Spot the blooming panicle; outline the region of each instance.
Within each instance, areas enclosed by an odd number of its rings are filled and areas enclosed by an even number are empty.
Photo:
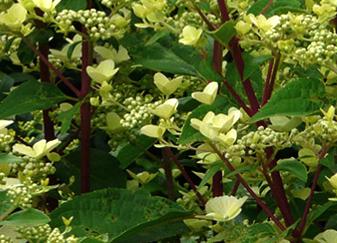
[[[247,199],[247,197],[246,196],[239,199],[233,196],[229,196],[225,195],[224,196],[216,197],[213,198],[208,201],[205,206],[206,214],[205,218],[221,222],[232,220],[240,214],[242,205],[244,204]]]
[[[216,97],[218,90],[218,83],[216,82],[210,82],[204,89],[202,92],[193,92],[191,97],[202,103],[210,105],[213,103]]]
[[[102,82],[107,81],[111,80],[114,75],[118,72],[119,68],[115,68],[115,63],[113,60],[109,59],[107,60],[101,61],[97,67],[88,66],[86,70],[88,75],[90,76],[90,78],[99,83],[104,83]]]

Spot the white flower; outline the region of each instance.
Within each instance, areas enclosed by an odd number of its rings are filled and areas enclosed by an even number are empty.
[[[56,6],[61,0],[33,0],[33,2],[36,6],[37,7],[43,11],[44,12],[50,12],[54,10]]]
[[[179,42],[185,45],[192,45],[192,46],[196,45],[200,38],[202,34],[202,29],[198,29],[192,26],[191,26],[188,25],[184,27],[180,36]]]
[[[149,137],[157,138],[161,138],[164,134],[166,130],[164,127],[153,125],[146,125],[142,127],[140,131],[141,131],[141,133]]]
[[[104,59],[111,59],[117,64],[130,59],[130,57],[128,54],[128,53],[127,49],[120,45],[118,51],[112,48],[107,48],[103,46],[97,46],[95,47],[94,48],[95,52],[96,52]]]
[[[9,120],[0,120],[0,130],[5,128],[13,123],[13,121]]]
[[[115,64],[113,60],[110,59],[102,61],[97,67],[88,66],[86,70],[88,75],[95,81],[101,83],[111,80],[114,75],[118,72],[119,68],[115,68]]]
[[[6,25],[6,26],[12,30],[17,30],[21,29],[22,26],[24,21],[26,20],[27,15],[27,11],[21,4],[17,3],[18,4],[14,4],[5,12],[7,13],[1,13],[0,18],[0,24]]]
[[[153,110],[150,111],[157,116],[162,117],[160,118],[168,119],[176,112],[178,104],[178,100],[175,98],[171,98],[173,99],[169,99],[162,104],[158,106]]]
[[[337,190],[337,173],[335,174],[329,178],[327,176],[326,178],[334,189]]]
[[[52,150],[58,146],[61,142],[59,139],[55,139],[47,142],[44,138],[33,145],[33,147],[28,146],[21,144],[15,144],[13,147],[13,151],[21,154],[26,155],[33,158],[39,159],[49,154]]]
[[[206,204],[206,213],[207,213],[205,217],[209,219],[223,222],[224,221],[228,221],[233,219],[239,215],[241,211],[241,208],[244,203],[247,199],[247,197],[243,197],[239,199],[233,196],[229,196],[225,195],[225,196],[216,197],[209,200]]]
[[[314,240],[320,243],[336,243],[337,235],[337,231],[332,229],[329,229],[315,236]]]
[[[213,103],[216,97],[218,89],[218,83],[216,82],[210,82],[204,89],[202,92],[194,92],[192,93],[192,97],[202,103],[207,104],[209,105]]]
[[[174,93],[181,84],[182,80],[182,77],[178,77],[171,80],[170,80],[163,74],[159,72],[154,75],[154,82],[157,87],[163,94],[168,95]]]

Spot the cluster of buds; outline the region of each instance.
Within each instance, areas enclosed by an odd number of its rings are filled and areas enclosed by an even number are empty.
[[[11,240],[11,238],[5,235],[1,234],[0,235],[0,243],[12,243],[15,241]]]
[[[24,239],[34,242],[45,242],[52,231],[51,227],[47,224],[43,225],[42,225],[31,227],[20,227],[17,231],[21,236]]]
[[[289,13],[278,16],[276,15],[267,19],[264,15],[255,16],[251,14],[244,16],[243,19],[238,22],[236,26],[238,33],[242,35],[242,45],[245,46],[255,45],[257,43],[265,48],[269,49],[274,53],[279,53],[284,57],[286,62],[299,64],[305,66],[319,62],[329,66],[335,59],[335,55],[337,48],[336,34],[329,28],[329,22],[322,23],[319,18],[312,15],[298,14]]]
[[[64,233],[60,233],[62,232],[57,228],[54,228],[50,234],[49,234],[46,242],[64,243],[75,243],[79,242],[79,239],[72,235],[67,237]]]
[[[28,208],[32,207],[33,192],[34,192],[37,185],[35,184],[25,185],[27,184],[18,184],[10,186],[7,190],[7,196],[8,196],[11,203],[16,206],[22,208]]]
[[[78,22],[82,24],[86,29],[90,37],[95,40],[102,39],[104,40],[113,37],[121,37],[121,36],[125,30],[122,31],[128,24],[130,20],[130,12],[126,10],[119,14],[111,16],[107,16],[105,12],[94,9],[88,10],[81,10],[77,11],[69,10],[64,10],[59,13],[55,19],[56,23],[55,24],[59,27],[61,31],[66,33],[71,32],[75,32],[76,30],[72,22]]]

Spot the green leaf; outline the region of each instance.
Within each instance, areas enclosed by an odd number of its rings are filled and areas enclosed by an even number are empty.
[[[72,43],[69,47],[67,51],[67,57],[70,61],[72,57],[72,55],[75,49],[78,44],[82,43],[81,41],[77,41],[77,42]]]
[[[256,72],[261,69],[260,68],[261,64],[262,64],[270,59],[271,59],[272,56],[270,55],[256,56],[252,56],[247,53],[245,53],[243,54],[244,64],[245,62],[244,71],[244,80],[248,79],[249,78]]]
[[[305,165],[304,165],[299,161],[296,159],[295,159],[289,158],[291,159],[286,159],[280,160],[278,161],[276,166],[272,169],[274,170],[281,171],[287,171],[302,181],[305,182],[307,181],[307,171]]]
[[[222,45],[227,46],[232,38],[234,37],[236,33],[235,26],[235,22],[231,20],[230,20],[221,25],[219,28],[214,31],[209,32],[212,37],[216,40],[219,41]]]
[[[0,100],[1,100],[6,97],[6,93],[9,92],[14,83],[14,79],[9,76],[6,74],[2,72],[0,72]]]
[[[63,134],[67,132],[71,126],[71,123],[75,115],[79,113],[81,104],[82,103],[78,102],[71,108],[70,109],[60,113],[57,116],[57,120],[61,122],[62,125],[61,126],[60,133]]]
[[[126,168],[131,164],[149,148],[152,146],[155,141],[155,139],[142,135],[138,136],[135,141],[130,143],[130,142],[123,144],[121,144],[118,148],[113,154],[120,162],[122,170]]]
[[[232,171],[224,176],[228,177],[227,178],[234,176],[240,173],[248,172],[253,171],[257,169],[257,166],[255,165],[246,165],[248,166],[244,166],[237,168],[233,171]]]
[[[75,197],[73,200],[64,203],[58,208],[51,213],[52,222],[51,223],[52,227],[61,227],[63,224],[61,218],[62,216],[68,218],[73,216],[72,227],[75,231],[87,228],[100,234],[108,233],[111,242],[151,242],[177,235],[182,233],[188,231],[187,227],[182,223],[182,219],[191,215],[190,212],[186,211],[175,203],[164,198],[153,196],[144,191],[131,192],[124,189],[106,189]]]
[[[268,103],[257,112],[250,120],[250,122],[254,122],[270,117],[278,115],[283,116],[302,116],[311,114],[317,112],[323,103],[318,99],[325,95],[324,86],[320,80],[316,79],[306,79],[302,78],[291,81],[284,87],[274,93]]]
[[[59,12],[65,9],[74,10],[74,11],[83,10],[87,8],[87,1],[85,0],[63,0],[56,6],[56,10]]]
[[[66,100],[68,98],[55,86],[50,84],[40,83],[35,80],[25,82],[11,92],[5,99],[0,102],[0,120],[10,116],[21,114],[38,110],[46,109],[51,107],[59,102]]]
[[[30,48],[26,43],[25,41],[21,41],[17,51],[17,55],[21,63],[27,65],[31,64],[34,59],[35,59],[36,55]],[[26,41],[30,41],[29,39]]]
[[[201,181],[199,185],[199,188],[202,187],[207,184],[210,179],[219,171],[224,167],[224,164],[221,160],[220,162],[216,162],[211,165],[211,166],[207,171]]]
[[[36,209],[32,208],[28,208],[12,214],[5,219],[7,220],[1,221],[0,220],[0,225],[10,225],[19,227],[20,226],[36,226],[46,224],[50,221],[50,218],[42,212]]]
[[[15,155],[4,153],[0,153],[0,165],[3,164],[5,164],[18,163],[22,161],[22,158],[20,157],[15,156]]]
[[[196,76],[206,80],[222,81],[221,76],[214,71],[210,57],[204,57],[193,47],[177,44],[176,41],[169,36],[162,37],[158,42],[152,44],[144,44],[143,42],[147,43],[146,38],[138,34],[134,34],[123,40],[122,43],[129,51],[129,52],[136,64],[138,64],[148,69],[176,74]],[[150,38],[150,43],[152,42]]]
[[[255,15],[259,15],[263,10],[266,10],[265,13],[266,16],[270,16],[278,14],[286,13],[290,11],[303,11],[303,9],[301,9],[301,1],[297,0],[276,0],[272,1],[272,4],[270,4],[270,0],[257,0],[249,9],[246,13],[251,13]]]
[[[90,174],[91,190],[95,190],[104,188],[109,187],[125,187],[126,183],[126,172],[119,168],[119,162],[112,156],[107,152],[100,150],[91,148],[90,151]],[[63,162],[56,165],[57,167],[56,175],[63,181],[68,181],[69,177],[74,176],[76,181],[70,186],[74,191],[79,192],[80,190],[80,173],[81,167],[80,163],[81,159],[81,154],[79,150],[70,153],[70,154],[63,158]]]
[[[14,206],[13,208],[13,203],[10,202],[10,198],[7,196],[7,192],[5,191],[0,190],[0,223],[1,225],[1,219],[5,218],[6,216],[12,212],[15,208]]]
[[[205,116],[207,112],[212,111],[215,113],[227,113],[229,107],[230,107],[227,101],[224,97],[218,96],[212,105],[208,105],[204,104],[201,105],[195,109],[194,109],[185,122],[182,131],[182,133],[178,141],[179,144],[185,144],[192,143],[196,141],[202,141],[204,137],[203,137],[201,133],[193,128],[190,124],[190,120],[193,118],[196,118],[201,120]]]
[[[324,166],[328,168],[332,173],[335,173],[337,170],[337,166],[335,161],[336,151],[337,151],[336,148],[331,148],[333,149],[330,149],[327,155],[327,156],[322,159],[321,159],[319,163]]]

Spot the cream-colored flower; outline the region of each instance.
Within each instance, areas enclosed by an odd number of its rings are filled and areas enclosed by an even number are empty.
[[[183,77],[177,77],[171,80],[170,80],[163,74],[159,72],[154,75],[154,82],[157,87],[163,94],[168,95],[174,93],[181,84]]]
[[[314,240],[320,243],[336,243],[337,235],[337,231],[332,229],[329,229],[315,236]]]
[[[251,24],[243,21],[241,19],[240,22],[239,20],[235,26],[235,28],[239,34],[244,35],[248,33],[251,29]]]
[[[56,9],[55,8],[57,5],[61,0],[32,0],[36,7],[37,7],[43,11],[44,12],[51,12]]]
[[[334,189],[337,190],[337,173],[335,174],[329,178],[327,176],[326,178]]]
[[[120,45],[118,51],[112,48],[107,48],[103,46],[97,46],[95,47],[94,48],[95,52],[99,54],[103,59],[111,59],[117,64],[130,59],[130,57],[128,54],[128,53],[127,49]]]
[[[184,27],[180,36],[179,42],[185,45],[189,45],[193,46],[197,44],[202,34],[202,29],[198,29],[192,26],[187,25],[187,26]]]
[[[11,29],[11,30],[16,31],[20,30],[23,24],[23,23],[26,19],[27,15],[27,11],[21,4],[17,3],[15,4],[13,4],[5,13],[1,13],[0,16],[0,24],[4,25]]]
[[[233,196],[229,196],[225,195],[225,196],[216,197],[211,199],[206,203],[206,207],[205,208],[207,213],[205,217],[209,219],[222,222],[231,220],[238,216],[240,214],[242,205],[244,204],[247,199],[247,197],[243,197],[239,199]]]
[[[216,82],[210,82],[204,89],[202,92],[193,92],[191,97],[202,103],[210,105],[213,103],[216,97],[218,89],[218,83]]]
[[[101,61],[97,67],[88,66],[86,70],[88,75],[95,81],[99,83],[103,83],[102,82],[111,80],[114,75],[118,72],[119,68],[115,68],[115,64],[113,60],[109,59],[107,60]]]
[[[0,120],[0,130],[5,128],[13,123],[15,121],[7,120]]]
[[[168,119],[177,111],[178,103],[178,99],[174,98],[170,98],[172,99],[169,99],[162,104],[158,106],[153,110],[150,111],[157,116],[162,117],[160,118]]]
[[[33,145],[33,147],[28,146],[21,144],[15,144],[13,147],[13,151],[33,158],[39,159],[49,154],[52,150],[58,146],[61,142],[59,139],[55,139],[47,142],[44,138]]]
[[[142,127],[140,131],[141,131],[141,133],[149,137],[157,138],[160,139],[164,134],[166,130],[164,127],[153,125],[146,125]]]

